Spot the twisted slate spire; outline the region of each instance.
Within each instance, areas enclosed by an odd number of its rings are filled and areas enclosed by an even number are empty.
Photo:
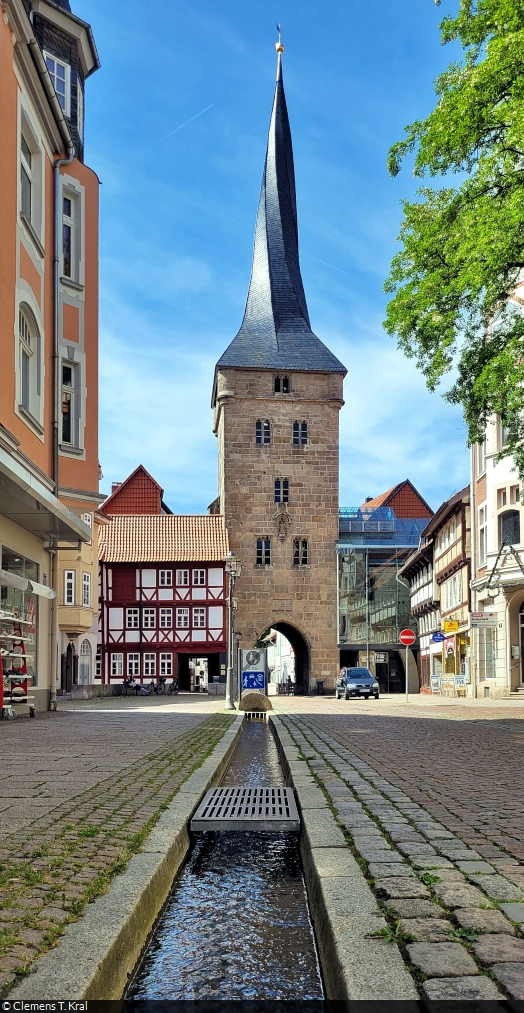
[[[281,55],[284,47],[278,42],[277,79],[261,190],[256,223],[252,272],[244,317],[241,328],[218,362],[217,368],[228,366],[254,368],[347,373],[346,369],[311,330],[299,263],[297,213],[292,144],[282,76]]]

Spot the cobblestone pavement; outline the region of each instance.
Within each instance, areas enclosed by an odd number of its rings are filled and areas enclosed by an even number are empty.
[[[122,870],[184,781],[212,750],[233,719],[222,712],[223,702],[178,697],[176,702],[121,700],[96,701],[64,706],[55,714],[37,715],[36,719],[2,723],[2,769],[0,796],[3,813],[0,849],[0,996],[9,990],[17,974],[26,974],[35,958],[58,941],[65,923],[80,917],[86,904],[105,891],[113,875]]]
[[[398,701],[343,701],[300,699],[274,702],[331,804],[348,842],[382,905],[388,921],[387,938],[398,945],[424,997],[431,1000],[468,1000],[506,997],[524,1000],[524,802],[520,785],[524,738],[524,706],[448,704],[443,701],[403,705]]]

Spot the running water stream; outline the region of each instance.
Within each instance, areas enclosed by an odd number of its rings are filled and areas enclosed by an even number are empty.
[[[299,853],[297,833],[233,833],[211,832],[196,835],[188,860],[174,886],[162,916],[126,994],[126,999],[217,1000],[323,1000],[323,987]],[[223,779],[222,785],[268,786],[284,784],[276,746],[267,724],[247,721],[231,763]]]

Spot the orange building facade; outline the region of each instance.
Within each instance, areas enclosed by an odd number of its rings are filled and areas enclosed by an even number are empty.
[[[53,706],[56,693],[69,691],[75,681],[93,681],[98,607],[96,541],[98,495],[98,177],[83,161],[84,86],[100,65],[90,26],[74,15],[67,0],[3,0],[0,28],[0,341],[2,356],[0,412],[0,456],[1,632],[7,639],[13,615],[27,623],[27,637],[23,640],[29,686],[37,709]],[[9,684],[9,659],[4,662],[4,687]]]

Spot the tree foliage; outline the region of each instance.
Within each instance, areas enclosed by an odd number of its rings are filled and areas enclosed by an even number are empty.
[[[456,369],[456,381],[444,397],[463,406],[470,442],[482,442],[489,418],[496,412],[510,435],[503,454],[513,454],[520,474],[524,479],[524,303],[515,291],[524,274],[524,0],[461,0],[457,17],[446,17],[440,24],[442,43],[460,41],[464,55],[461,63],[454,63],[436,80],[437,105],[428,117],[406,128],[405,137],[389,150],[388,171],[396,176],[405,157],[414,152],[414,176],[423,177],[445,176],[444,184],[452,183],[452,173],[459,174],[458,185],[419,189],[417,202],[403,202],[404,214],[399,240],[403,246],[394,258],[385,288],[391,294],[385,326],[407,356],[415,359],[431,391],[451,369]]]

